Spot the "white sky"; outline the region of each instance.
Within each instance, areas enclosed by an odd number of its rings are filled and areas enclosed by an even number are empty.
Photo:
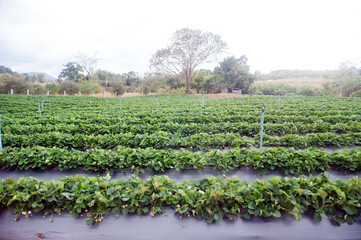
[[[208,31],[219,34],[229,47],[228,53],[237,57],[246,55],[252,71],[259,70],[264,73],[280,69],[310,69],[315,70],[336,69],[342,61],[361,62],[361,0],[355,0],[185,0],[101,0],[97,1],[85,0],[0,0],[0,64],[19,72],[27,72],[32,71],[45,72],[57,78],[63,66],[61,65],[74,60],[74,54],[81,52],[90,56],[97,52],[100,58],[99,67],[115,73],[134,71],[141,74],[149,71],[149,61],[153,53],[167,46],[172,35],[178,29],[186,27]]]

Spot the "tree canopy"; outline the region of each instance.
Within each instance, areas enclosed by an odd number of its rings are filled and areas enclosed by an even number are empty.
[[[220,36],[209,32],[204,32],[200,30],[195,30],[187,28],[183,28],[175,32],[171,40],[171,44],[167,47],[156,52],[152,57],[150,61],[150,66],[160,72],[164,72],[170,74],[180,74],[184,78],[187,89],[187,94],[190,94],[190,87],[192,72],[202,63],[207,63],[215,61],[218,56],[225,51],[227,44],[222,41]]]
[[[341,89],[342,95],[343,97],[347,97],[351,95],[354,92],[361,90],[361,68],[357,68],[353,63],[349,62],[345,62],[340,64],[339,69],[336,74],[335,79],[335,84]]]
[[[236,88],[241,89],[244,93],[248,92],[250,87],[256,78],[250,73],[250,69],[247,64],[248,58],[244,55],[237,59],[233,56],[225,58],[220,64],[214,71],[215,75],[220,77],[220,83],[222,88]]]
[[[59,79],[72,80],[76,82],[78,82],[84,79],[84,75],[82,73],[83,69],[82,68],[78,63],[74,62],[68,62],[67,64],[63,65],[64,67],[58,77]]]

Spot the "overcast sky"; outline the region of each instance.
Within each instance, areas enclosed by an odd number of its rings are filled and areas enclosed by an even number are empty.
[[[80,52],[91,56],[97,52],[100,59],[99,68],[116,73],[134,71],[142,74],[149,71],[149,61],[153,53],[167,46],[173,33],[178,29],[186,27],[193,29],[199,29],[217,34],[228,44],[228,54],[236,56],[246,55],[252,71],[259,70],[264,73],[280,69],[309,69],[313,70],[336,69],[340,63],[346,60],[361,63],[361,0],[353,0],[220,0],[216,1],[208,0],[102,0],[98,1],[84,0],[0,0],[0,64],[19,72],[45,72],[55,77],[59,75],[63,64],[74,60],[74,55]]]

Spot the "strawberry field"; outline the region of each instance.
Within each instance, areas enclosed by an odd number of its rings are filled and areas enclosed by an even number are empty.
[[[360,226],[361,212],[361,123],[361,100],[352,98],[306,97],[243,97],[216,99],[191,96],[157,95],[123,98],[0,95],[1,115],[1,136],[3,148],[0,152],[0,214],[4,211],[12,212],[14,220],[28,219],[40,215],[56,223],[58,214],[69,214],[89,225],[101,225],[112,216],[128,219],[135,215],[155,217],[170,212],[178,218],[188,217],[207,222],[232,222],[238,219],[250,221],[287,219],[291,216],[296,219],[311,218],[314,223],[328,221],[334,226]],[[213,173],[180,181],[171,177],[175,172],[180,176],[188,171],[203,173],[211,171]],[[248,172],[256,176],[254,182],[247,182],[236,172]],[[261,108],[264,104],[265,110],[261,149]],[[58,178],[55,173],[63,171],[70,172],[69,176]],[[112,178],[124,172],[124,178]],[[42,174],[47,174],[47,181],[42,178]]]

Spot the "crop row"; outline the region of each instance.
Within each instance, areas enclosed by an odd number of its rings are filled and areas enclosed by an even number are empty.
[[[159,149],[170,148],[208,149],[213,148],[238,147],[242,147],[259,146],[259,136],[255,135],[255,140],[232,133],[220,134],[212,134],[200,133],[185,137],[175,134],[160,131],[152,134],[139,134],[135,135],[131,133],[118,134],[96,135],[69,134],[56,132],[30,135],[23,135],[3,134],[3,145],[6,147],[19,147],[38,146],[51,147],[70,148],[82,150],[93,148],[101,148],[110,149],[118,146],[146,148],[151,147]],[[344,146],[361,145],[361,133],[352,133],[339,135],[331,133],[312,133],[305,136],[290,134],[279,137],[272,137],[264,134],[263,139],[263,146],[279,146],[301,148],[313,147]]]
[[[26,125],[14,124],[6,126],[1,131],[6,134],[8,133],[16,135],[21,135],[41,133],[56,132],[75,134],[81,134],[88,135],[92,134],[97,135],[126,133],[141,134],[150,134],[159,131],[171,133],[176,133],[183,137],[200,133],[237,133],[241,135],[253,136],[259,133],[261,128],[259,123],[252,123],[254,124],[239,122],[241,123],[220,123],[198,124],[193,123],[189,124],[176,124],[172,123],[152,124],[137,124],[131,125],[122,123],[122,124],[107,125],[89,124],[58,124],[54,125],[50,124],[44,125],[40,124],[36,125]],[[361,132],[361,123],[357,122],[339,123],[334,125],[320,121],[312,124],[291,123],[275,124],[264,123],[264,132],[269,135],[301,134],[308,133],[333,132],[338,133]]]
[[[247,167],[255,170],[263,174],[270,170],[278,170],[282,171],[286,174],[298,174],[311,173],[315,171],[324,171],[327,169],[332,168],[344,171],[350,171],[361,170],[361,150],[347,149],[330,153],[324,152],[320,149],[312,148],[301,150],[278,148],[265,149],[259,150],[240,148],[231,149],[226,152],[215,150],[208,152],[192,152],[181,149],[180,151],[164,150],[160,150],[151,148],[141,149],[119,147],[112,151],[100,149],[91,149],[84,152],[76,150],[72,150],[68,151],[60,148],[55,148],[34,147],[32,148],[7,148],[0,152],[0,169],[17,169],[21,170],[55,168],[63,169],[81,168],[87,171],[103,172],[110,171],[117,169],[123,170],[128,169],[135,171],[146,168],[151,169],[154,173],[163,172],[168,169],[177,169],[178,171],[191,168],[197,169],[199,171],[205,167],[210,166],[219,171],[225,172],[236,168]]]
[[[89,114],[83,111],[74,111],[73,114],[66,115],[49,113],[49,115],[35,116],[28,116],[21,114],[15,117],[7,117],[3,118],[4,127],[12,124],[29,125],[34,125],[43,124],[47,125],[52,124],[97,124],[104,125],[127,124],[157,124],[164,123],[185,124],[196,123],[200,124],[211,123],[222,123],[226,122],[233,123],[260,123],[260,115],[258,110],[255,114],[243,113],[223,113],[225,114],[213,113],[217,111],[213,108],[211,113],[206,113],[199,111],[192,114],[186,111],[175,114],[171,113],[167,114],[163,113],[158,115],[154,112],[150,114],[131,114],[109,113]],[[331,124],[351,122],[360,122],[361,118],[361,114],[354,114],[348,115],[340,112],[339,114],[330,114],[326,116],[319,117],[314,115],[310,116],[302,116],[302,114],[288,115],[280,115],[278,114],[272,115],[265,112],[264,122],[272,124],[293,123],[313,124],[320,121]]]
[[[260,216],[268,218],[279,218],[283,215],[292,214],[299,221],[303,213],[312,214],[315,221],[319,221],[323,218],[329,218],[334,225],[339,225],[345,222],[352,224],[360,220],[361,216],[361,180],[356,177],[351,179],[346,182],[342,180],[331,181],[326,174],[322,174],[318,177],[310,177],[288,178],[274,177],[268,180],[258,180],[250,184],[235,178],[208,177],[201,179],[187,180],[177,184],[166,176],[155,176],[143,181],[133,175],[129,180],[112,180],[108,177],[97,178],[93,177],[70,176],[63,179],[46,181],[30,177],[16,179],[10,178],[0,181],[0,209],[6,208],[11,210],[16,214],[15,221],[22,215],[29,219],[33,212],[43,211],[44,215],[50,215],[64,211],[72,213],[74,217],[81,215],[87,215],[87,224],[97,224],[103,221],[104,216],[112,212],[117,216],[120,212],[124,215],[131,213],[156,215],[165,211],[167,207],[174,209],[176,214],[183,216],[192,216],[197,219],[202,219],[210,223],[214,221],[222,221],[223,217],[234,221],[239,217],[249,219],[253,216]]]

